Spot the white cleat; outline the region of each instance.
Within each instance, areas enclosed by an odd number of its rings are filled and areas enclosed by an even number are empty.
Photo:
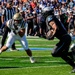
[[[33,57],[30,57],[30,61],[31,63],[35,63],[35,61]]]

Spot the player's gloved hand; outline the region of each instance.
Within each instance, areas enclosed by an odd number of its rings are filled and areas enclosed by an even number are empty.
[[[20,37],[23,37],[25,34],[25,29],[21,29],[18,33]]]

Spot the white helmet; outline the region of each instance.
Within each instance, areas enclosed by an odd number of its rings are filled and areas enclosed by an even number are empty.
[[[15,15],[14,13],[13,19],[16,20],[22,20],[23,18],[21,14],[20,13],[16,13]]]
[[[17,14],[14,14],[13,18],[15,25],[20,25],[23,19],[22,15],[19,13],[15,13]]]

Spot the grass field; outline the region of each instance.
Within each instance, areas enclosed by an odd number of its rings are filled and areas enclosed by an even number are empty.
[[[75,73],[70,73],[72,68],[64,61],[60,58],[55,58],[51,56],[51,50],[47,49],[50,48],[52,49],[54,46],[58,41],[57,39],[54,39],[54,41],[49,41],[45,39],[36,37],[37,38],[33,37],[27,37],[28,43],[29,43],[29,47],[32,49],[32,51],[34,57],[36,61],[36,63],[32,64],[31,64],[27,55],[24,50],[16,51],[11,51],[7,50],[7,51],[2,53],[0,56],[0,75],[75,75]],[[20,42],[16,41],[16,47],[18,48],[22,48],[22,46],[18,43]],[[44,48],[47,50],[42,50],[42,48]],[[32,48],[37,49],[35,50],[34,51]]]

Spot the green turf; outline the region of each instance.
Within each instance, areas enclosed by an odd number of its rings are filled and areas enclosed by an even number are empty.
[[[31,64],[28,57],[24,51],[19,51],[9,52],[5,52],[0,55],[0,75],[9,75],[7,74],[12,75],[56,75],[60,74],[61,75],[66,75],[64,74],[69,75],[71,74],[69,72],[71,71],[71,67],[60,58],[55,58],[51,56],[51,51],[47,50],[48,51],[43,51],[39,50],[41,51],[32,51],[33,53],[33,55],[37,62],[33,64]]]
[[[29,46],[29,47],[33,48],[31,47],[38,48],[50,48],[54,47],[54,45],[59,41],[55,38],[54,40],[50,40],[50,41],[46,39],[40,38],[27,38]],[[16,41],[16,46],[20,48],[21,46],[22,48],[21,44],[19,47],[18,44],[20,44],[19,41]]]
[[[26,53],[25,51],[11,51],[13,52],[9,51],[3,52],[0,56],[0,75],[75,75],[75,72],[74,74],[70,73],[72,68],[71,66],[70,66],[64,61],[60,58],[56,58],[51,56],[51,50],[33,50],[32,52],[34,57],[36,61],[36,63],[32,64],[30,63],[29,58]],[[53,45],[51,44],[55,45],[57,41],[59,40],[55,39],[56,42],[52,41],[48,41],[48,40],[42,38],[27,38],[29,45],[30,48],[35,46],[36,47],[40,48],[40,44],[42,47],[42,45],[46,45],[43,47],[47,48],[46,47],[50,48],[49,47],[48,45]],[[17,42],[16,40],[16,44],[19,44],[18,40]],[[36,43],[34,43],[34,39],[36,40]],[[17,48],[19,47],[17,46],[16,46]]]

